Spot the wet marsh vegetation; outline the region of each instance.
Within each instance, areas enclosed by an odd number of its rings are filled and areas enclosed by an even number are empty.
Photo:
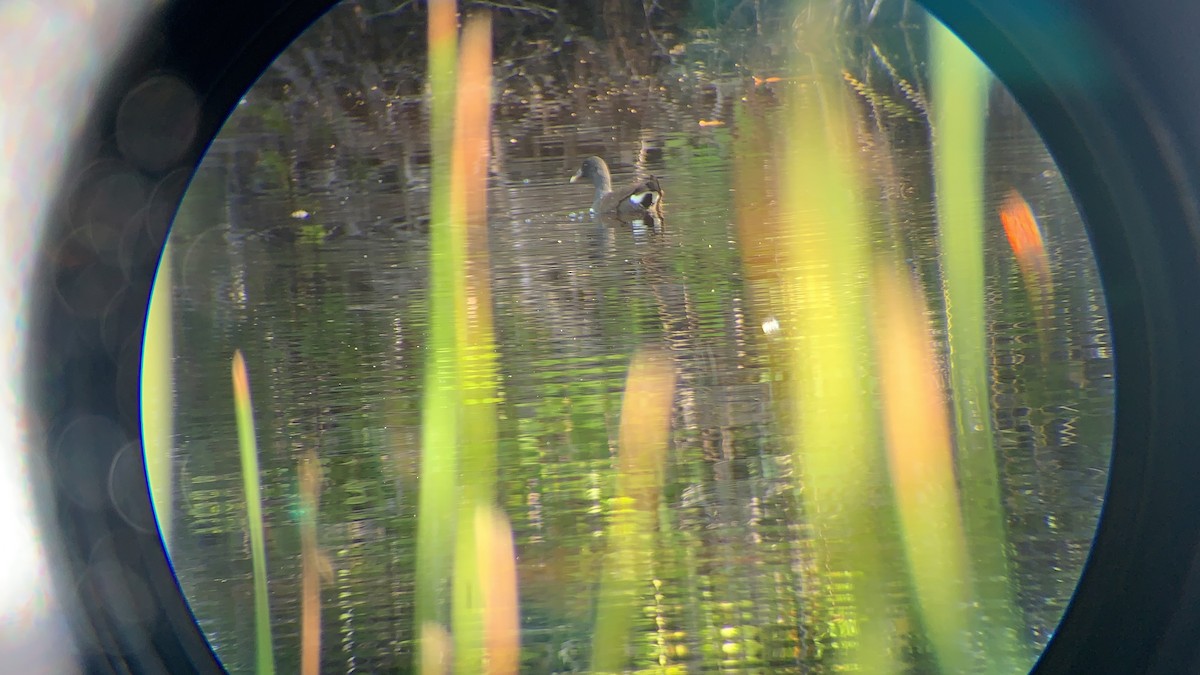
[[[1086,234],[1066,186],[1026,117],[986,71],[934,72],[971,55],[909,2],[463,2],[436,57],[435,18],[423,3],[362,1],[339,4],[284,53],[236,109],[194,178],[170,239],[170,294],[173,412],[170,554],[198,621],[231,672],[256,671],[255,534],[246,513],[261,510],[274,658],[280,672],[346,671],[517,672],[1009,672],[1029,667],[1061,617],[1088,553],[1106,482],[1115,387],[1104,302]],[[653,174],[665,191],[663,229],[591,218],[592,189],[567,182],[588,155],[605,157],[617,183]],[[252,398],[262,504],[247,508],[227,366],[235,349],[244,354]],[[472,65],[469,15],[490,17],[489,69]],[[945,102],[948,89],[977,91],[973,108]]]

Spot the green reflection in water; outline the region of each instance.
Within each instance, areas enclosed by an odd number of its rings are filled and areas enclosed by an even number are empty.
[[[832,545],[812,515],[792,431],[807,409],[789,422],[776,413],[796,383],[771,357],[787,337],[772,322],[782,297],[743,261],[750,252],[776,273],[798,234],[778,225],[777,205],[797,198],[769,179],[742,182],[738,160],[766,167],[789,141],[785,102],[813,83],[789,66],[788,18],[765,22],[766,34],[701,32],[689,43],[658,34],[670,54],[647,87],[606,71],[607,44],[570,43],[570,58],[511,60],[524,41],[496,43],[501,72],[512,74],[497,92],[489,214],[489,249],[499,377],[497,499],[513,524],[521,584],[522,672],[572,672],[590,664],[596,596],[617,487],[615,470],[621,394],[630,357],[644,343],[668,352],[679,377],[647,578],[637,584],[628,667],[692,669],[722,665],[814,673],[859,665],[863,625],[846,620],[845,610],[885,606],[899,669],[927,673],[938,658],[908,583],[888,489],[857,491],[855,501],[881,552],[872,554],[887,574],[864,601],[865,556],[831,567],[820,550]],[[244,349],[251,368],[260,445],[269,586],[279,669],[298,668],[301,549],[296,513],[296,459],[315,449],[325,476],[316,535],[334,570],[322,593],[323,671],[394,671],[412,664],[423,394],[431,343],[427,209],[430,159],[421,90],[404,78],[413,65],[373,48],[407,23],[372,20],[365,38],[354,14],[337,10],[282,58],[236,113],[193,182],[174,233],[176,521],[172,556],[199,621],[232,672],[252,670],[252,585],[227,381],[221,364],[235,346]],[[1026,628],[1018,637],[1036,650],[1046,643],[1073,588],[1091,540],[1105,479],[1112,418],[1112,365],[1098,280],[1075,208],[1049,157],[1011,99],[994,89],[988,104],[985,134],[983,265],[987,401],[1010,560],[1006,579]],[[903,7],[885,1],[869,37],[861,35],[825,80],[844,83],[844,119],[861,162],[859,246],[906,261],[919,281],[943,359],[946,316],[925,93],[930,91],[924,25],[912,19],[890,26]],[[661,236],[578,217],[587,205],[563,185],[581,155],[603,153],[621,178],[654,172],[666,188],[667,231]],[[1037,334],[1028,296],[991,206],[1012,186],[1027,197],[1041,219],[1055,272],[1045,340]],[[765,237],[750,238],[739,224],[735,201],[746,195],[761,206]],[[886,487],[882,458],[876,455],[853,481]],[[851,284],[872,273],[855,261],[831,273]],[[872,359],[869,340],[845,357],[856,364]],[[334,236],[288,238],[298,228]],[[753,131],[767,150],[742,142]]]

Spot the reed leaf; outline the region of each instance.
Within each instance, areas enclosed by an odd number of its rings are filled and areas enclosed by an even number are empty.
[[[247,367],[239,349],[234,354],[232,362],[232,381],[243,482],[246,501],[247,525],[250,537],[255,604],[256,668],[257,675],[273,675],[275,670],[267,579],[267,569],[258,455]]]

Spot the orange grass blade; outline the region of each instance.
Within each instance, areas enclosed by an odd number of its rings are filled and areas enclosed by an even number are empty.
[[[949,418],[924,306],[910,283],[885,264],[877,266],[877,298],[875,326],[888,461],[907,560],[919,609],[943,673],[968,672],[973,662],[969,651],[970,607],[972,597],[966,540],[960,513]]]
[[[271,675],[275,672],[267,579],[265,543],[263,522],[260,477],[248,374],[244,359],[240,351],[235,351],[232,361],[232,376],[234,400],[247,513],[247,525],[250,537],[255,602],[256,668],[257,675]]]
[[[1023,257],[1039,251],[1044,251],[1044,245],[1040,230],[1028,202],[1014,189],[1010,189],[1000,209],[1000,217],[1011,247],[1018,257]]]
[[[320,668],[320,616],[321,606],[320,589],[322,558],[318,547],[316,526],[322,473],[319,461],[314,452],[310,450],[304,454],[298,470],[299,480],[301,555],[302,564],[301,675],[318,675]]]
[[[649,513],[655,513],[662,482],[662,469],[667,449],[675,375],[672,364],[666,355],[656,350],[644,350],[636,355],[631,363],[621,415],[619,433],[618,488],[622,495],[632,498],[637,509]]]
[[[663,467],[669,442],[670,419],[675,387],[674,368],[667,354],[658,350],[645,350],[636,354],[631,362],[621,412],[617,484],[617,494],[606,532],[607,549],[601,581],[592,644],[592,672],[621,672],[626,665],[627,650],[637,610],[638,589],[641,582],[650,581],[654,522],[662,487]]]
[[[1038,301],[1053,288],[1048,256],[1039,224],[1029,204],[1017,190],[1011,188],[999,210],[999,216],[1007,238],[1016,258],[1028,291],[1034,300]]]
[[[494,354],[491,308],[487,226],[487,182],[490,151],[492,80],[492,22],[489,14],[481,13],[469,17],[463,30],[459,60],[451,174],[451,218],[465,273],[462,286],[465,294],[459,304],[458,333],[459,345],[472,355],[486,360]],[[463,382],[468,405],[478,401],[477,394],[494,380],[491,368],[468,368]],[[489,392],[484,392],[484,402],[492,400]]]
[[[421,648],[419,658],[421,675],[448,675],[451,671],[453,659],[453,641],[448,631],[441,625],[435,622],[427,622],[421,625],[420,636]]]
[[[481,505],[477,510],[475,527],[477,564],[480,573],[484,607],[485,657],[486,671],[491,675],[515,675],[519,668],[519,608],[515,551],[511,527],[506,517],[495,509]]]
[[[456,266],[455,330],[460,420],[459,495],[452,600],[452,628],[457,673],[473,675],[486,669],[488,643],[486,594],[483,587],[488,571],[478,568],[480,560],[491,552],[478,550],[480,533],[476,532],[478,508],[492,508],[496,487],[496,356],[491,315],[490,270],[487,254],[487,185],[491,135],[492,37],[490,15],[485,12],[469,15],[464,24],[460,44],[452,148],[450,218],[452,253]]]

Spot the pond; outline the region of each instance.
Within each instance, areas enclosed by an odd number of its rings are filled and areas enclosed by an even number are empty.
[[[815,33],[777,2],[696,18],[657,17],[638,44],[611,27],[565,38],[554,14],[497,14],[484,253],[471,254],[485,269],[495,347],[465,366],[493,384],[495,509],[511,529],[517,582],[521,673],[583,672],[593,669],[608,583],[619,583],[632,603],[618,668],[634,671],[838,672],[886,664],[899,673],[1030,666],[1062,617],[1090,548],[1105,488],[1113,425],[1114,381],[1105,305],[1087,236],[1070,194],[1034,129],[1000,84],[991,81],[984,122],[982,262],[986,367],[981,423],[964,431],[953,395],[955,358],[935,181],[927,18],[907,3],[884,1],[871,16],[854,2],[831,23],[843,34],[831,79],[799,67],[795,36]],[[283,54],[237,109],[200,166],[178,215],[156,294],[170,294],[172,391],[172,418],[169,501],[157,502],[179,583],[217,654],[232,673],[256,671],[253,549],[231,392],[230,358],[239,349],[247,364],[257,433],[273,652],[279,671],[300,671],[305,565],[320,571],[320,665],[325,673],[416,670],[418,571],[423,443],[428,443],[432,314],[429,122],[421,53],[385,47],[399,32],[423,40],[424,9],[385,11],[365,2],[339,5]],[[868,256],[830,276],[866,286],[879,259],[906,271],[941,390],[956,452],[949,487],[967,561],[963,578],[943,578],[949,616],[964,616],[961,660],[948,658],[921,569],[923,550],[907,518],[884,353],[904,336],[884,315],[845,350],[846,372],[792,365],[823,339],[816,297],[786,290],[838,261],[789,257],[813,238],[776,206],[798,200],[779,154],[794,134],[798,90],[843,99],[861,173],[853,233]],[[621,466],[639,362],[669,371],[665,449],[644,527],[621,549]],[[607,160],[617,184],[653,174],[664,192],[662,226],[591,217],[592,186],[567,181],[591,154]],[[1000,215],[1014,203],[1033,207],[1048,277],[1031,276]],[[864,418],[825,419],[819,392],[836,390],[838,379],[865,397]],[[996,495],[977,488],[978,460],[965,459],[970,434],[985,434]],[[819,479],[810,446],[818,425],[835,440],[833,479]],[[614,550],[640,561],[627,576],[611,576]],[[969,509],[994,501],[998,520],[985,528]],[[899,382],[900,398],[921,396],[919,378]],[[999,531],[998,559],[976,557]],[[315,521],[315,554],[302,529]],[[886,642],[887,660],[868,653]]]

